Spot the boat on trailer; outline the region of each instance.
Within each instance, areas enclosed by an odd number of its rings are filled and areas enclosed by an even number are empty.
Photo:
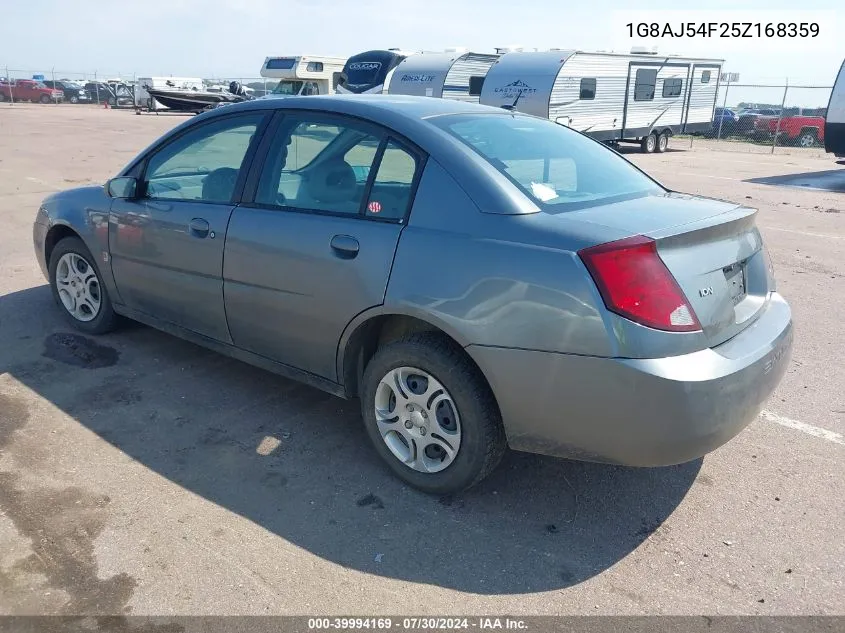
[[[189,112],[197,112],[223,104],[237,103],[248,99],[247,94],[237,94],[233,92],[231,85],[229,91],[189,90],[146,88],[148,94],[164,107],[174,111]]]

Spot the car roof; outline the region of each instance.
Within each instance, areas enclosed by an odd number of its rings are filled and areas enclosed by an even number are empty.
[[[352,94],[329,95],[297,96],[268,96],[259,100],[242,102],[233,106],[245,109],[313,109],[342,114],[353,114],[378,120],[380,115],[389,114],[412,119],[420,119],[442,115],[468,113],[507,113],[504,109],[449,99],[403,95],[371,94],[358,95]]]

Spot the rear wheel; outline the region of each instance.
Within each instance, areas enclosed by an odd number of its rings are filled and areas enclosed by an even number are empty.
[[[441,494],[461,491],[478,483],[495,468],[504,453],[506,442],[498,408],[489,386],[465,353],[444,337],[433,333],[414,333],[378,349],[364,371],[361,394],[362,414],[366,430],[377,452],[395,474],[407,483],[425,492]]]
[[[44,104],[48,104],[52,101],[51,100],[49,96],[45,94],[46,95],[41,95],[39,99],[40,103]]]
[[[116,326],[117,316],[113,309],[107,290],[102,281],[102,276],[91,254],[79,237],[67,237],[58,242],[51,253],[49,265],[50,283],[54,299],[63,310],[65,316],[75,328],[90,334],[101,334],[112,330]]]
[[[649,154],[655,152],[657,145],[657,137],[655,133],[649,134],[641,140],[641,151]]]
[[[802,147],[812,147],[816,145],[817,141],[817,135],[815,130],[806,130],[801,133],[798,139],[798,145]]]
[[[656,151],[659,153],[663,153],[668,149],[669,137],[670,136],[668,132],[664,132],[658,136],[657,140],[657,144]]]

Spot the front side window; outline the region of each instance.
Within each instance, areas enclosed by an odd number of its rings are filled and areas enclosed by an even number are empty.
[[[584,100],[594,100],[596,93],[596,78],[581,78],[580,84],[579,99]]]
[[[259,204],[351,215],[359,214],[364,197],[369,173],[375,160],[382,136],[369,128],[350,121],[339,122],[291,117],[280,128],[269,151],[260,180],[255,200]]]
[[[563,211],[665,191],[661,187],[614,152],[597,142],[552,121],[509,115],[468,115],[464,114],[431,118],[431,122],[454,136],[472,149],[515,184],[538,205],[549,211]]]
[[[668,78],[663,81],[662,97],[675,97],[680,96],[682,87],[682,80],[679,78]]]
[[[234,117],[229,117],[200,126],[188,132],[158,151],[149,159],[145,173],[145,194],[147,198],[224,203],[229,202],[232,198],[242,164],[254,135],[263,118],[263,113],[253,113]]]
[[[318,84],[315,82],[306,82],[301,93],[303,95],[319,95],[320,93]]]
[[[634,101],[649,101],[654,99],[655,90],[656,84],[657,70],[653,69],[637,69],[635,80]]]

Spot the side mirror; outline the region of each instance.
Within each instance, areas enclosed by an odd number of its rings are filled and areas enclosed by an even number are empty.
[[[118,177],[108,180],[105,186],[106,192],[111,198],[122,199],[132,199],[136,198],[139,190],[138,183],[138,179],[130,177]]]

